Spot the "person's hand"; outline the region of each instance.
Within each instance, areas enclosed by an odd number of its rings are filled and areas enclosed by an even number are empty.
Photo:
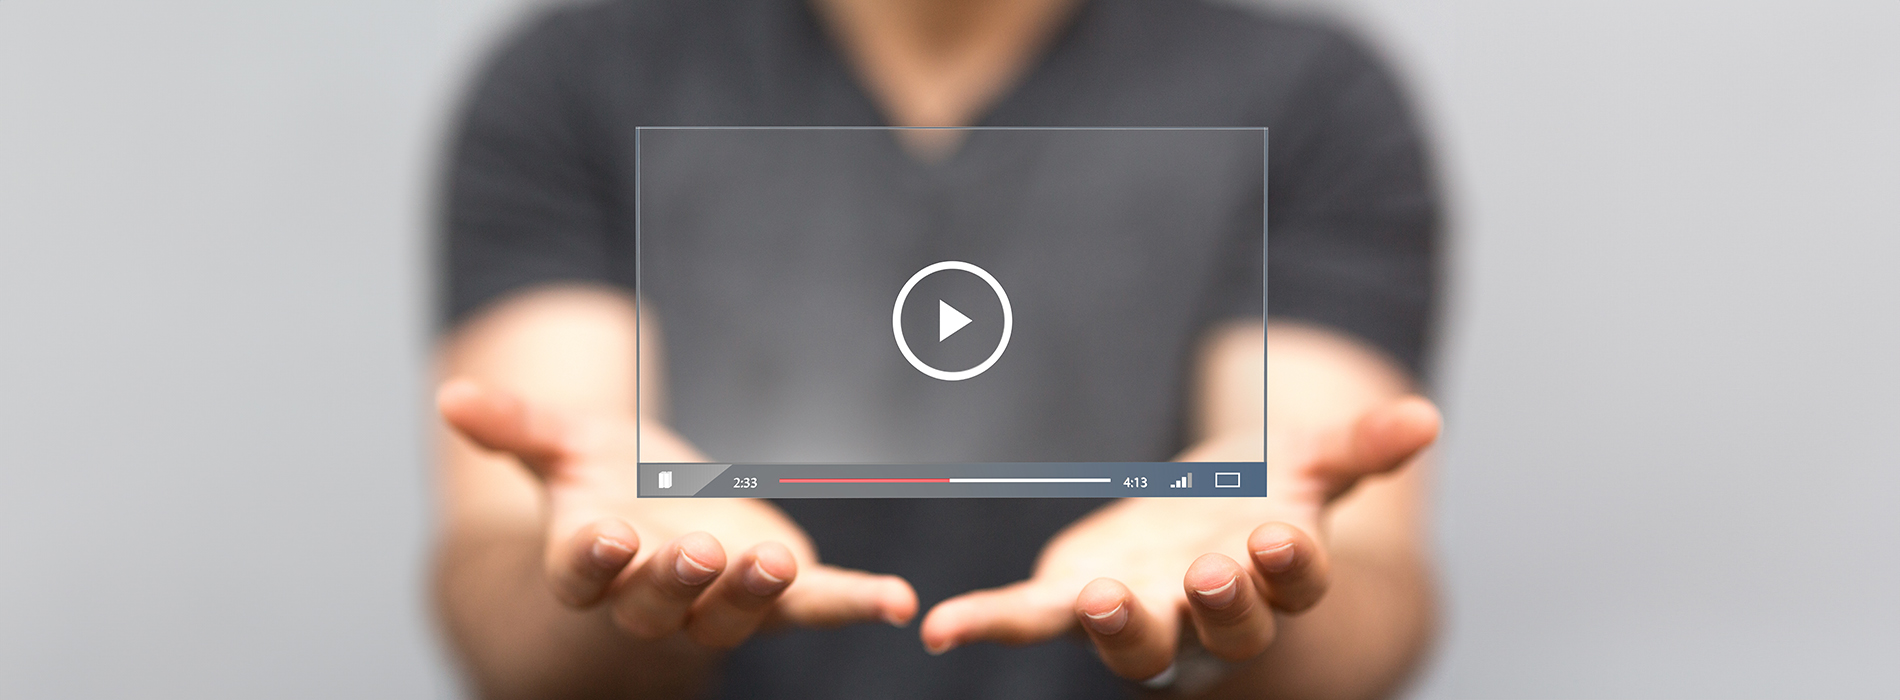
[[[980,640],[1016,644],[1043,641],[1081,627],[1113,673],[1132,680],[1152,679],[1168,670],[1175,659],[1185,617],[1208,652],[1228,660],[1247,660],[1265,651],[1275,638],[1275,613],[1294,614],[1316,605],[1328,587],[1328,555],[1320,522],[1326,507],[1362,478],[1397,468],[1436,438],[1440,419],[1433,405],[1421,398],[1406,398],[1368,412],[1351,425],[1309,436],[1278,436],[1268,441],[1270,497],[1262,498],[1129,498],[1111,504],[1070,526],[1047,544],[1030,579],[1000,588],[967,593],[942,602],[928,613],[921,627],[922,642],[934,653]],[[1181,456],[1181,461],[1249,461],[1261,459],[1259,434],[1196,446]]]
[[[776,507],[755,499],[643,499],[636,497],[636,437],[644,435],[647,461],[706,461],[687,442],[654,423],[638,429],[631,416],[562,414],[467,380],[445,382],[438,394],[438,409],[451,426],[478,445],[518,457],[546,489],[545,575],[551,592],[572,609],[599,609],[631,637],[653,640],[683,632],[694,643],[713,650],[735,647],[763,624],[830,626],[877,620],[903,626],[915,615],[916,594],[903,579],[821,565],[806,535]]]

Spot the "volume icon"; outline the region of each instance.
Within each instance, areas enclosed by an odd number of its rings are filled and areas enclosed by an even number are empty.
[[[1174,488],[1181,489],[1192,488],[1192,473],[1190,472],[1181,477],[1171,484],[1169,488]]]

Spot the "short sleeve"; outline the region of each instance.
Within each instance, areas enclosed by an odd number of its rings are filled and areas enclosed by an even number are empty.
[[[610,151],[586,82],[592,72],[586,15],[572,8],[551,13],[528,25],[503,46],[472,87],[450,146],[440,221],[441,318],[446,329],[493,301],[530,286],[563,282],[613,283],[612,244],[621,219],[612,168],[604,160]]]
[[[1422,371],[1436,299],[1439,202],[1430,179],[1424,141],[1391,76],[1361,45],[1331,33],[1311,55],[1309,67],[1281,114],[1269,124],[1268,247],[1268,311],[1271,318],[1305,321],[1342,330],[1380,348],[1418,376]]]

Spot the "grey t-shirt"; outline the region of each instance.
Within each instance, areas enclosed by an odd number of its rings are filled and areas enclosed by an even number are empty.
[[[1418,371],[1433,299],[1436,208],[1418,133],[1384,69],[1351,39],[1319,25],[1185,0],[1099,0],[1087,3],[1030,71],[983,115],[981,126],[1268,126],[1269,315],[1322,324],[1356,335]],[[452,150],[445,214],[446,319],[451,324],[507,294],[538,284],[584,281],[634,287],[635,126],[842,126],[884,123],[806,5],[789,0],[663,0],[588,4],[555,10],[527,26],[498,52],[472,93]],[[1163,459],[1180,446],[1181,380],[1129,382],[1115,363],[1179,360],[1199,330],[1224,317],[1259,313],[1230,263],[1246,259],[1246,233],[1259,231],[1259,177],[1215,167],[1178,175],[1171,190],[1123,186],[1115,196],[1164,210],[1169,192],[1192,192],[1208,223],[1183,232],[1183,246],[1211,252],[1147,271],[1205,291],[1148,313],[1156,328],[1099,357],[1106,365],[1050,376],[1060,348],[1029,342],[1013,346],[975,399],[985,410],[891,390],[892,382],[928,380],[901,372],[862,375],[864,386],[843,392],[869,416],[885,416],[883,454],[1013,459],[1038,444],[1021,436],[1068,432],[1065,444],[1092,444],[1102,459]],[[764,635],[734,652],[718,691],[725,697],[1099,698],[1125,692],[1085,647],[1068,639],[1014,650],[983,644],[931,658],[910,629],[870,626]],[[903,575],[915,585],[924,608],[951,595],[1024,578],[1043,542],[1098,501],[784,501],[830,563]],[[1034,171],[993,166],[1016,153],[996,133],[975,135],[942,165],[886,161],[888,193],[859,214],[912,222],[907,246],[857,246],[861,279],[838,282],[882,289],[898,283],[958,231],[983,229],[989,213],[956,207],[1033,185]],[[824,352],[825,346],[731,349],[730,334],[760,320],[663,310],[677,423],[690,439],[726,450],[763,449],[734,437],[719,407],[748,385],[719,374],[733,366]],[[708,251],[678,244],[663,251],[670,276],[646,269],[652,299],[690,309],[690,275],[698,266],[725,276],[763,274],[775,261],[768,246]],[[990,250],[998,265],[1117,234],[1113,218],[1093,233],[1033,237],[1042,251]],[[965,437],[956,444],[1016,446],[960,455],[901,425],[925,415]],[[1116,296],[1096,293],[1071,299],[1070,313],[1103,315]],[[765,430],[785,426],[785,411],[754,411],[743,423]],[[1089,421],[1064,420],[1051,406],[1098,406]],[[981,183],[958,185],[958,169],[985,174]],[[958,255],[982,255],[983,244],[962,239]],[[925,184],[930,196],[903,196],[905,182]]]

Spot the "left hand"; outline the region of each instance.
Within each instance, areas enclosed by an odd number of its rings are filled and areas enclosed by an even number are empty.
[[[1170,668],[1182,636],[1182,618],[1189,619],[1204,648],[1226,660],[1248,660],[1267,650],[1275,635],[1275,613],[1295,614],[1314,606],[1327,590],[1329,566],[1321,520],[1327,507],[1363,478],[1399,468],[1436,438],[1441,420],[1435,408],[1425,399],[1409,396],[1368,411],[1351,424],[1309,435],[1274,435],[1268,440],[1270,496],[1263,498],[1128,498],[1104,507],[1067,528],[1047,544],[1030,579],[1006,586],[962,594],[934,606],[921,625],[922,641],[933,654],[976,641],[1024,644],[1047,640],[1081,627],[1093,642],[1106,665],[1116,674],[1132,680],[1152,679]],[[1180,456],[1180,461],[1248,461],[1260,459],[1260,435],[1201,443]]]

